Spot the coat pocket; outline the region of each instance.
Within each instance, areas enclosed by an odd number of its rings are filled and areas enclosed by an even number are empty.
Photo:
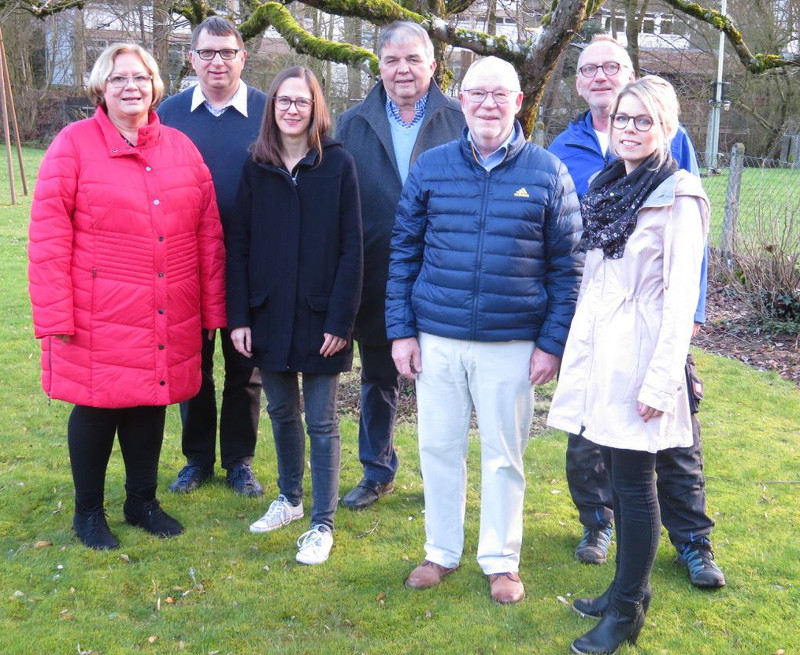
[[[318,354],[322,346],[324,338],[324,330],[330,298],[329,294],[306,294],[306,300],[309,311],[307,338],[310,353]]]
[[[251,330],[252,348],[262,351],[266,351],[269,338],[269,296],[265,294],[253,297],[250,300]]]

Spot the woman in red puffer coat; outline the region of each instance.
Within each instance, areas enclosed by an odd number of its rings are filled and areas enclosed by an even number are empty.
[[[201,331],[225,326],[224,283],[224,250],[221,227],[210,175],[193,143],[179,131],[161,125],[153,109],[164,92],[157,65],[151,55],[135,44],[115,44],[103,51],[90,76],[89,92],[97,107],[94,117],[68,126],[56,137],[42,161],[35,192],[30,224],[29,275],[35,336],[42,340],[42,385],[49,397],[76,404],[69,419],[68,439],[75,490],[74,530],[85,545],[98,549],[119,547],[107,524],[103,507],[105,472],[116,432],[126,467],[125,520],[163,537],[179,534],[184,528],[160,509],[155,493],[166,406],[194,397],[200,388]]]

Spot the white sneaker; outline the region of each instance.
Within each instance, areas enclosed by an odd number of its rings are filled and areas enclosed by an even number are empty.
[[[304,516],[304,512],[302,502],[296,506],[292,506],[288,501],[285,496],[281,494],[278,499],[272,502],[267,512],[258,520],[250,525],[249,529],[251,533],[262,533],[278,529]]]
[[[333,544],[333,538],[331,530],[326,526],[318,525],[313,527],[298,538],[297,543],[299,551],[296,556],[296,560],[300,563],[310,565],[321,564],[327,560]]]

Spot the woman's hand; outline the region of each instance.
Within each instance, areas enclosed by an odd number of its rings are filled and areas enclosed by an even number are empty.
[[[324,339],[323,344],[319,352],[324,357],[328,357],[334,355],[345,347],[347,343],[347,340],[328,333],[324,333]]]
[[[241,354],[248,358],[252,358],[251,343],[251,327],[242,327],[240,328],[236,328],[230,331],[230,338],[236,350]]]
[[[637,404],[637,410],[640,416],[643,418],[644,422],[648,422],[650,419],[659,417],[663,415],[663,411],[653,408],[643,403],[639,402]]]

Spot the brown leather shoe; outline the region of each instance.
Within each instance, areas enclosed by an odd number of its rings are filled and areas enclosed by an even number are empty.
[[[515,603],[520,601],[525,597],[524,587],[517,573],[507,572],[502,573],[488,575],[489,580],[491,596],[494,601],[504,604],[511,603]]]
[[[410,573],[405,582],[406,587],[417,589],[426,589],[439,584],[445,576],[456,570],[458,566],[448,568],[427,560],[425,560]]]

